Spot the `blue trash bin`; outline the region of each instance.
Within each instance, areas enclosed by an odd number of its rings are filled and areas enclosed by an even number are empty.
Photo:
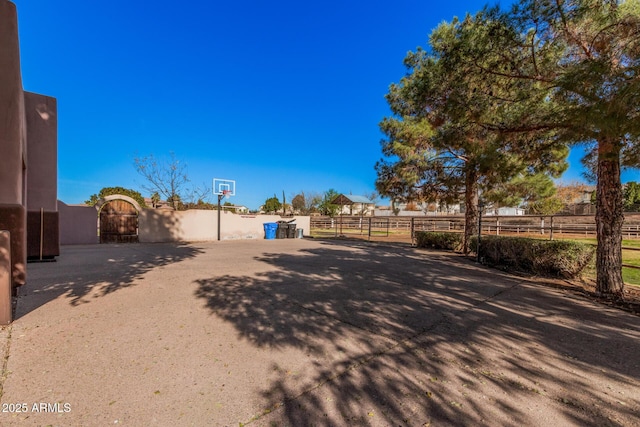
[[[276,238],[276,231],[278,227],[278,223],[264,223],[265,239],[271,240]]]

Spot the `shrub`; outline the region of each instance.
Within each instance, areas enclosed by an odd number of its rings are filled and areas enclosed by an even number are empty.
[[[573,278],[579,275],[592,259],[595,251],[592,246],[581,243],[562,240],[546,240],[516,237],[483,236],[480,245],[480,259],[486,264],[549,277]],[[477,236],[471,240],[471,249],[477,252]]]
[[[415,233],[416,237],[417,247],[422,248],[444,249],[449,250],[457,250],[461,249],[462,243],[462,235],[458,233],[432,232],[419,231]]]

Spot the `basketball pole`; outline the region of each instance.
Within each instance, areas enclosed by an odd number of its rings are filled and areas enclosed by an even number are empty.
[[[217,218],[217,240],[220,241],[221,237],[221,223],[221,200],[224,196],[224,194],[218,194],[218,202],[217,209],[218,207]]]
[[[218,208],[217,221],[217,240],[220,241],[221,239],[221,212],[222,208],[221,203],[222,198],[224,197],[228,199],[233,195],[235,195],[235,181],[226,179],[214,178],[213,181],[213,193],[218,196],[217,210]]]

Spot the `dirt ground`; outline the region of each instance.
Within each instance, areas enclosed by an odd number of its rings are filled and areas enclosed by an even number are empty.
[[[610,298],[599,295],[596,291],[595,281],[590,279],[581,279],[583,280],[562,281],[558,281],[558,286],[586,296],[599,303],[605,305],[618,308],[636,315],[640,315],[640,287],[631,285],[625,286],[622,298]]]
[[[455,253],[413,249],[410,245],[312,239],[284,239],[195,243],[64,246],[56,263],[28,264],[28,284],[20,289],[14,324],[0,331],[4,364],[0,378],[0,425],[5,426],[249,426],[508,426],[640,426],[640,317],[600,302],[584,284],[517,276],[483,266]]]
[[[538,280],[541,284],[573,292],[588,297],[594,301],[604,305],[618,308],[636,315],[640,315],[640,286],[626,285],[622,297],[618,298],[603,297],[596,292],[596,287],[595,280],[587,278],[582,278],[574,280],[561,280],[549,278],[533,278],[529,276],[522,275],[532,280]],[[345,235],[338,237],[328,236],[322,237],[324,238],[347,241],[352,240],[356,241],[360,240],[364,240],[381,244],[403,244],[410,245],[413,243],[409,234],[398,233],[387,236],[369,237],[365,235],[353,234]],[[509,272],[513,274],[519,274],[516,272]]]

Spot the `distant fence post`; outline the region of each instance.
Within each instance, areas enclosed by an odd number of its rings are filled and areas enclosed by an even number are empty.
[[[411,235],[411,242],[412,246],[414,244],[415,230],[415,219],[413,216],[411,219],[411,227],[410,231]]]
[[[10,232],[3,229],[0,233],[0,325],[9,325],[12,321],[12,270],[11,259]]]
[[[553,240],[553,234],[554,222],[554,218],[552,215],[550,218],[550,240]]]

